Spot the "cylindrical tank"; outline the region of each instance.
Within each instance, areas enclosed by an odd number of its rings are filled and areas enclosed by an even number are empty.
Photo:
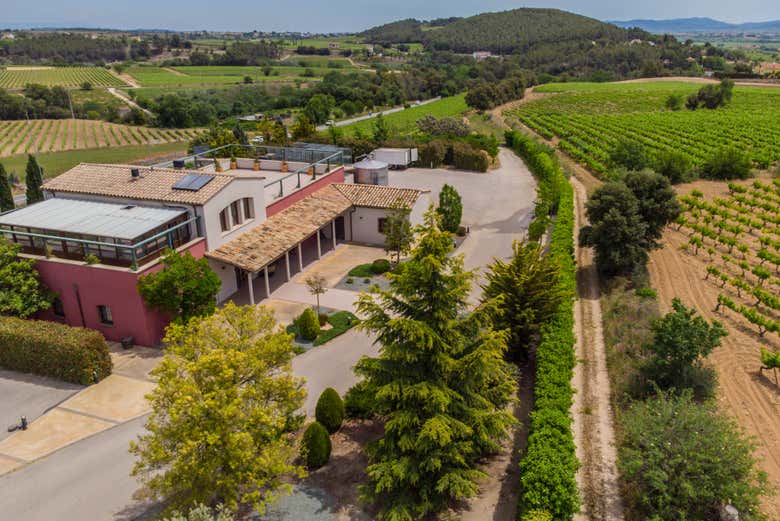
[[[389,185],[388,172],[388,163],[367,158],[353,165],[355,171],[354,176],[354,182],[357,184],[384,185],[385,186]]]

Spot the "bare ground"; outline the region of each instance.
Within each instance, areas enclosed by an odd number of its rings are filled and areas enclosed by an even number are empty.
[[[577,477],[583,503],[582,512],[576,516],[576,520],[594,520],[617,521],[623,519],[623,507],[620,494],[612,410],[610,400],[610,382],[607,369],[605,346],[603,337],[599,282],[595,266],[592,249],[575,247],[575,253],[578,269],[577,278],[578,298],[575,304],[576,356],[578,361],[572,383],[576,391],[572,412],[574,420],[574,432],[577,455],[582,464]],[[586,221],[585,206],[587,191],[584,184],[573,177],[572,182],[575,192],[575,238]]]

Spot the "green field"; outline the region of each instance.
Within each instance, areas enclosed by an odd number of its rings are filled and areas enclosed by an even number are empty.
[[[175,154],[186,155],[188,142],[176,142],[154,145],[130,146],[90,149],[37,154],[37,160],[43,169],[46,178],[54,177],[82,162],[103,163],[132,163],[162,156],[167,156]],[[27,159],[25,154],[0,159],[9,174],[14,173],[20,180],[24,180],[24,172]]]
[[[416,124],[417,120],[427,115],[432,115],[436,117],[454,117],[464,114],[468,109],[465,100],[465,95],[461,94],[436,101],[425,105],[412,107],[408,109],[384,116],[391,130],[391,134],[395,136],[408,136],[416,134],[418,130]],[[357,134],[371,135],[376,121],[372,118],[341,127],[345,134],[353,136]]]
[[[558,139],[560,148],[596,173],[606,172],[609,154],[620,139],[630,139],[640,143],[653,152],[668,150],[682,151],[698,166],[722,146],[733,145],[747,151],[758,167],[763,167],[780,160],[780,89],[753,87],[735,87],[732,103],[725,108],[672,111],[665,109],[665,101],[670,94],[688,95],[700,89],[702,84],[675,82],[605,84],[565,83],[545,85],[537,88],[536,92],[549,93],[549,96],[521,105],[510,113],[531,129],[548,139]]]
[[[309,70],[316,77],[321,77],[331,72],[345,70],[345,68],[336,69],[325,66],[319,67],[304,67],[292,66],[274,66],[270,68],[270,74],[266,76],[263,67],[247,66],[186,66],[174,67],[169,70],[165,68],[146,66],[137,66],[129,68],[127,72],[143,87],[152,87],[233,84],[239,84],[244,82],[244,78],[248,76],[256,83],[275,82],[282,80],[291,81],[297,79],[307,80],[312,78],[304,76]]]
[[[0,88],[9,89],[20,89],[29,83],[56,86],[75,87],[89,81],[94,87],[106,86],[125,86],[124,82],[102,67],[67,67],[37,68],[9,67],[4,69],[0,68]]]
[[[330,43],[334,42],[339,44],[339,48],[334,50],[336,51],[345,49],[358,50],[365,48],[365,44],[363,44],[361,38],[353,36],[342,36],[344,37],[322,38],[312,38],[292,41],[287,39],[283,43],[286,48],[296,49],[299,46],[305,46],[319,48],[327,48]]]

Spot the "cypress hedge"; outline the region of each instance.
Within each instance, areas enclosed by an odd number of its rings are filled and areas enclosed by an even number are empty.
[[[543,519],[545,513],[558,520],[569,520],[579,510],[580,502],[575,475],[579,466],[572,431],[572,417],[570,413],[574,392],[570,383],[575,365],[573,303],[576,290],[573,229],[574,225],[574,193],[551,149],[533,141],[519,132],[510,132],[506,135],[508,145],[523,159],[539,182],[539,206],[556,215],[548,254],[560,262],[561,272],[559,283],[568,296],[562,303],[555,317],[541,328],[540,342],[536,351],[535,364],[534,408],[531,414],[528,445],[520,463],[521,477],[520,509],[524,519]],[[548,215],[541,215],[537,212],[535,219],[547,219]]]
[[[345,416],[345,408],[344,403],[337,391],[329,387],[324,390],[320,396],[316,405],[315,412],[315,417],[318,422],[325,426],[329,433],[335,433],[341,426]]]
[[[0,368],[55,378],[68,382],[85,385],[96,383],[111,374],[112,364],[105,338],[97,331],[69,326],[54,322],[20,319],[13,317],[0,317]]]
[[[301,457],[309,469],[315,469],[323,466],[328,462],[332,448],[330,437],[326,428],[320,423],[315,421],[308,426],[304,433],[302,442],[301,453]]]

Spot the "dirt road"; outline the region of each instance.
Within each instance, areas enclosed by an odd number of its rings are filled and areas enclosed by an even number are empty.
[[[575,246],[575,255],[578,271],[577,276],[578,298],[575,304],[576,357],[578,361],[572,383],[576,391],[572,409],[577,456],[581,463],[577,478],[583,502],[583,511],[574,518],[578,521],[594,520],[618,521],[623,519],[623,507],[619,489],[613,417],[610,399],[610,385],[603,334],[599,282],[592,249]],[[587,200],[587,191],[585,185],[573,177],[571,181],[575,191],[575,240],[581,227],[586,223],[585,204]]]

